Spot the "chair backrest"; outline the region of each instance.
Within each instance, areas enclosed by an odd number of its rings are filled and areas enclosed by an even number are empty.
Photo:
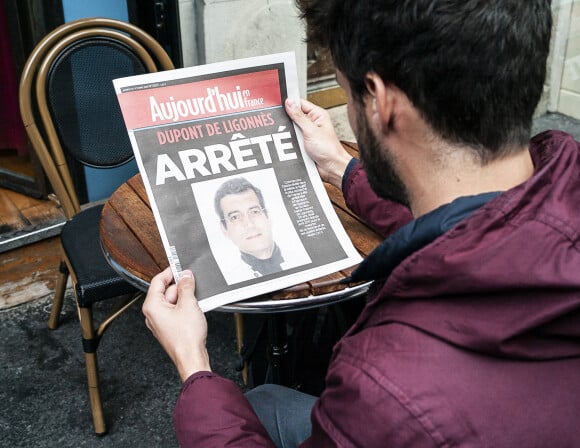
[[[149,35],[137,27],[128,23],[106,18],[89,18],[64,24],[47,35],[35,48],[26,62],[20,82],[19,94],[21,115],[30,140],[65,214],[69,219],[81,209],[67,161],[74,160],[91,167],[112,167],[120,165],[134,157],[111,80],[116,78],[174,68],[173,64],[164,49]]]

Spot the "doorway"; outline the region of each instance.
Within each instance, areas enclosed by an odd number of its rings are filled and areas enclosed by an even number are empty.
[[[18,84],[26,59],[35,46],[49,31],[63,23],[62,9],[60,0],[0,0],[0,87],[3,104],[0,110],[0,254],[37,240],[56,234],[65,217],[55,202],[45,199],[48,195],[48,185],[39,162],[31,148],[20,118],[18,99]]]
[[[346,104],[346,94],[343,89],[339,86],[336,80],[335,68],[332,61],[332,58],[328,49],[309,44],[307,45],[307,71],[308,93],[308,100],[324,108],[329,108],[341,105]]]
[[[38,160],[29,146],[28,140],[20,118],[18,99],[18,84],[22,70],[28,56],[38,41],[52,29],[63,23],[62,9],[60,0],[0,0],[0,87],[3,105],[0,109],[0,187],[12,190],[34,198],[40,198],[48,195],[47,183]]]

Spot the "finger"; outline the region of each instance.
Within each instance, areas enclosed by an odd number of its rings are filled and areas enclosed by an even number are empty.
[[[167,288],[165,295],[165,298],[166,302],[172,305],[176,305],[178,298],[178,294],[177,287],[174,283]]]
[[[311,122],[318,127],[333,128],[333,127],[328,111],[306,100],[301,100],[301,105],[302,111]]]
[[[303,131],[306,139],[310,133],[310,135],[319,135],[318,132],[315,133],[311,131],[321,128],[334,131],[331,119],[327,111],[319,106],[305,99],[301,99],[300,106],[296,108],[301,109],[299,113],[304,117],[303,119],[297,118],[297,123]]]
[[[152,278],[144,303],[142,307],[142,312],[147,316],[150,311],[155,308],[157,303],[164,300],[165,294],[168,287],[173,281],[172,269],[168,268],[163,271]]]
[[[299,118],[304,115],[301,109],[295,101],[296,100],[290,99],[292,98],[287,98],[285,102],[285,107],[286,111],[290,117],[294,120]]]
[[[306,131],[311,128],[315,127],[311,120],[305,115],[301,107],[293,100],[288,97],[285,103],[285,108],[288,114],[293,121],[304,131]]]
[[[174,280],[172,272],[170,268],[166,268],[166,269],[152,278],[148,293],[159,294],[164,294],[167,288]]]
[[[300,105],[303,113],[307,115],[308,114],[314,110],[319,109],[321,109],[313,103],[305,99],[301,99]]]

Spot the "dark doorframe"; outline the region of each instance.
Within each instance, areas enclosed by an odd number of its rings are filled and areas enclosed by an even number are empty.
[[[183,60],[182,56],[179,9],[178,0],[127,0],[127,4],[129,21],[144,30],[158,41],[164,48],[170,57],[175,67],[179,68],[183,66]]]

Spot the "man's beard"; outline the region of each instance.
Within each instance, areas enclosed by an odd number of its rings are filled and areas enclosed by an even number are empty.
[[[409,197],[407,190],[396,169],[392,154],[388,148],[383,147],[370,128],[363,111],[359,109],[356,113],[357,127],[357,139],[360,153],[364,168],[367,174],[370,186],[379,197],[399,203],[408,207],[410,206]]]

